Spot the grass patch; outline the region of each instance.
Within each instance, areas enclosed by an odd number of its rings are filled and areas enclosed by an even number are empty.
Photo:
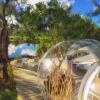
[[[17,100],[17,93],[16,89],[2,88],[4,87],[0,88],[0,100]]]

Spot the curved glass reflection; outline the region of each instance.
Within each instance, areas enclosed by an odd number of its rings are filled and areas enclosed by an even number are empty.
[[[100,100],[100,62],[98,63],[97,63],[90,68],[87,73],[83,79],[82,83],[80,87],[78,98],[78,100]]]
[[[95,63],[99,61],[99,57],[100,57],[99,53],[100,49],[99,50],[100,43],[97,41],[89,39],[85,39],[87,40],[71,41],[64,41],[57,44],[48,50],[45,54],[40,61],[39,65],[38,66],[38,72],[40,73],[40,77],[44,79],[44,83],[45,89],[48,95],[47,98],[55,100],[65,100],[63,99],[72,100],[77,100],[77,97],[80,84],[83,77],[87,70]]]

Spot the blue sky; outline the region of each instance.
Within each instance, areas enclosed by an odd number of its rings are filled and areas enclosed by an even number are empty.
[[[93,5],[91,1],[92,0],[75,0],[75,2],[72,7],[73,7],[72,11],[75,13],[76,13],[84,14],[92,10],[93,9]]]
[[[92,2],[92,0],[75,0],[75,1],[72,7],[72,13],[78,13],[83,16],[86,16],[87,14],[88,13],[92,11],[94,11],[92,10],[96,8],[95,7]],[[100,21],[99,23],[100,17],[100,15],[97,16],[89,18],[92,19],[93,23],[94,21],[99,27],[100,25]],[[97,0],[99,1],[100,1],[100,0]]]
[[[95,7],[92,2],[92,0],[57,0],[62,3],[63,2],[67,5],[69,6],[72,5],[72,13],[78,13],[82,16],[86,16],[86,14],[92,11],[94,11],[92,10],[96,8]],[[51,0],[27,0],[27,3],[35,5],[33,4],[35,4],[39,2],[47,2]],[[98,22],[98,19],[100,21],[100,15],[98,15],[98,16],[90,18],[90,20],[91,18],[93,22],[94,22],[99,26],[100,26],[100,22]],[[99,1],[100,3],[100,0],[96,0]],[[20,6],[22,6],[21,4]],[[3,0],[0,0],[1,1]]]
[[[95,7],[92,2],[92,0],[57,0],[62,3],[63,2],[67,5],[69,6],[72,5],[72,13],[78,13],[82,16],[86,16],[86,14],[92,11],[94,11],[92,10],[96,8]],[[92,19],[93,23],[94,22],[99,26],[100,26],[100,22],[97,21],[100,20],[100,15],[95,17],[89,18]],[[33,4],[37,3],[38,2],[42,2],[40,1],[44,2],[47,2],[51,0],[28,0],[28,3]],[[100,3],[100,0],[96,0],[99,1]]]

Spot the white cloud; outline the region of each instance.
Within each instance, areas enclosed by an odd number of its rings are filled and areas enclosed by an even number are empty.
[[[69,6],[73,5],[75,2],[75,0],[67,0],[65,3]]]
[[[63,4],[67,4],[65,5],[70,6],[75,3],[75,0],[59,0],[57,1]],[[30,4],[34,5],[39,2],[43,2],[46,3],[51,0],[27,0],[27,3]]]
[[[49,1],[50,0],[27,0],[27,3],[30,4],[34,5],[39,2],[44,2],[45,3]]]
[[[15,24],[19,24],[18,23],[14,15],[8,15],[10,16],[6,16],[6,19],[9,25],[12,24],[17,25]]]
[[[68,7],[72,6],[75,2],[75,0],[58,0],[58,2],[60,2],[64,7]]]

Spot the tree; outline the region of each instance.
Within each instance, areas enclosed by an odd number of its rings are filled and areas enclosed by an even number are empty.
[[[17,43],[30,42],[31,42],[39,44],[39,48],[38,50],[43,53],[49,48],[56,43],[64,40],[75,39],[91,38],[95,38],[95,40],[99,29],[92,21],[86,18],[82,18],[80,15],[76,14],[71,14],[70,10],[72,9],[67,7],[66,6],[66,10],[61,4],[56,1],[58,0],[50,0],[52,1],[48,2],[48,5],[45,5],[43,2],[37,3],[35,9],[33,6],[30,10],[30,8],[25,11],[21,12],[18,17],[18,21],[20,24],[20,26],[14,27],[13,28],[10,32],[11,37],[13,37],[13,41],[17,41]],[[97,30],[97,34],[96,32]]]
[[[7,23],[6,16],[12,13],[10,10],[12,9],[9,9],[13,7],[12,2],[15,2],[15,0],[2,0],[2,4],[0,4],[0,19],[2,23],[1,25],[0,38],[0,63],[1,61],[3,68],[2,66],[3,74],[3,81],[6,82],[4,83],[9,82],[10,78],[8,74],[8,45],[9,41],[8,36],[8,27]]]
[[[8,82],[9,78],[7,67],[8,57],[8,37],[7,26],[7,22],[5,18],[6,16],[6,11],[9,1],[10,0],[6,0],[6,1],[7,2],[3,3],[2,8],[2,19],[1,17],[2,21],[3,26],[2,24],[2,29],[0,33],[0,49],[1,55],[0,53],[0,58],[3,68],[3,78],[5,82]]]
[[[19,24],[20,22],[20,26],[16,26],[11,29],[13,30],[10,30],[10,33],[13,33],[11,34],[12,36],[10,37],[14,37],[13,38],[17,43],[28,42],[34,42],[35,34],[39,32],[45,31],[45,18],[47,14],[47,9],[46,5],[40,2],[41,3],[36,4],[36,8],[31,8],[29,7],[26,11],[20,12],[18,17],[17,20]],[[32,10],[30,13],[30,9]],[[20,34],[17,34],[18,33]]]

